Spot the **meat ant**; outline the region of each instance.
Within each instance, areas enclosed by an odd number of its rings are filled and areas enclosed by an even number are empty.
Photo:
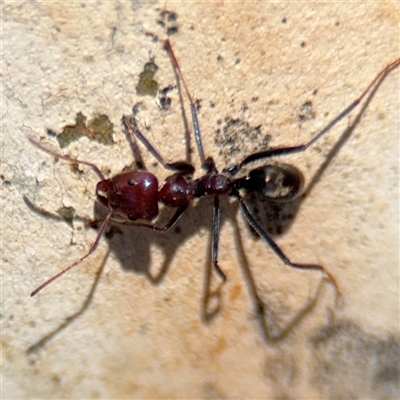
[[[167,177],[160,187],[156,176],[146,170],[138,170],[120,173],[108,180],[95,164],[61,155],[45,147],[34,139],[28,138],[33,145],[52,156],[70,163],[87,165],[101,178],[96,187],[97,201],[109,210],[107,216],[101,221],[101,225],[95,240],[86,254],[40,285],[30,295],[34,296],[52,282],[79,264],[95,251],[108,224],[113,223],[151,229],[161,233],[170,230],[180,218],[194,199],[209,196],[213,197],[211,261],[214,269],[224,282],[227,278],[219,265],[218,254],[220,230],[220,213],[219,196],[226,195],[238,199],[240,209],[248,223],[271,248],[284,264],[291,267],[306,270],[316,270],[322,272],[334,287],[337,295],[341,295],[339,287],[333,275],[321,265],[292,262],[254,217],[245,202],[245,193],[257,192],[274,202],[289,202],[297,198],[301,193],[304,181],[302,173],[292,165],[281,163],[266,163],[262,166],[253,169],[243,177],[237,177],[244,166],[256,161],[294,153],[304,152],[340,121],[357,107],[364,98],[391,70],[400,65],[400,57],[389,64],[378,73],[358,98],[354,101],[307,142],[300,145],[273,148],[248,155],[241,162],[224,168],[220,174],[212,157],[205,158],[195,102],[193,101],[170,43],[167,39],[164,46],[169,55],[178,81],[182,86],[189,101],[194,135],[202,167],[205,171],[204,175],[193,181],[195,167],[188,161],[166,162],[160,154],[139,129],[134,114],[122,117],[122,127],[129,140],[132,135],[139,140],[159,163],[167,170],[172,170],[173,174]],[[176,210],[166,225],[160,226],[151,223],[159,214],[159,203]]]

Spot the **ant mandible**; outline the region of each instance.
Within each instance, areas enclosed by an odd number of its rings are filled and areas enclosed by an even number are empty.
[[[182,84],[190,105],[194,135],[202,167],[207,172],[199,178],[192,180],[195,168],[191,163],[184,161],[167,163],[139,129],[134,115],[122,117],[122,126],[127,136],[134,135],[164,168],[174,171],[159,188],[157,177],[147,170],[139,170],[121,173],[107,180],[98,167],[92,163],[57,154],[31,138],[30,142],[41,150],[57,158],[75,164],[87,165],[101,178],[96,187],[96,200],[110,211],[104,219],[94,242],[86,254],[36,288],[30,295],[34,296],[52,282],[79,264],[96,250],[101,237],[110,222],[150,229],[159,232],[166,232],[175,225],[190,204],[192,200],[206,196],[213,196],[212,235],[211,259],[213,267],[224,282],[227,277],[218,264],[218,253],[220,230],[220,215],[219,196],[226,195],[238,199],[240,209],[249,224],[270,247],[284,264],[294,268],[321,271],[333,285],[338,296],[340,292],[336,279],[322,265],[297,263],[290,260],[263,227],[258,223],[245,203],[243,193],[258,192],[272,201],[291,201],[300,195],[303,185],[303,176],[298,169],[288,164],[267,164],[251,170],[245,177],[234,178],[245,165],[256,161],[305,151],[355,108],[377,82],[385,77],[387,73],[400,64],[400,57],[380,71],[357,99],[355,100],[310,140],[300,145],[274,148],[250,154],[239,163],[225,168],[219,173],[212,157],[205,158],[195,103],[191,96],[169,40],[164,43],[178,79]],[[165,225],[160,226],[150,223],[159,215],[159,203],[177,210]],[[137,222],[137,220],[149,222]]]

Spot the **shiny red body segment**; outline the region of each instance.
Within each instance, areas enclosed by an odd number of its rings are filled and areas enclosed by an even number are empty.
[[[172,207],[181,207],[189,205],[194,196],[194,192],[193,183],[188,181],[183,175],[176,174],[167,178],[159,190],[158,196],[160,201],[167,206]]]
[[[139,171],[120,173],[111,179],[100,181],[96,187],[96,192],[97,198],[100,203],[116,213],[132,221],[139,219],[143,219],[147,221],[153,220],[158,214],[158,180],[153,174],[147,171]]]

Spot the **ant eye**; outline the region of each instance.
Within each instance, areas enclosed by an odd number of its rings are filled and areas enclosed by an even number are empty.
[[[131,178],[132,179],[129,179],[127,183],[129,184],[127,185],[133,186],[137,185],[137,181],[135,179]]]

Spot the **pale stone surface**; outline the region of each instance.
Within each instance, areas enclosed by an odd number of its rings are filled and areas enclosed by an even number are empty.
[[[58,150],[56,140],[46,137],[46,126],[60,132],[80,111],[89,117],[106,113],[114,124],[114,146],[108,147],[83,139],[64,149],[64,153],[97,163],[105,173],[116,174],[133,161],[118,121],[139,101],[145,102],[139,117],[147,135],[168,161],[184,157],[183,127],[176,89],[171,91],[172,109],[161,112],[153,99],[137,97],[135,88],[144,65],[153,56],[159,69],[155,77],[161,87],[175,85],[174,74],[161,42],[153,42],[149,32],[164,40],[166,28],[157,23],[163,8],[177,12],[178,33],[170,37],[193,97],[202,101],[199,116],[206,153],[213,156],[221,168],[242,158],[260,143],[240,136],[238,149],[215,146],[217,128],[223,128],[226,116],[246,121],[253,127],[261,125],[260,140],[269,133],[271,146],[292,145],[305,141],[356,98],[384,65],[399,56],[399,6],[395,3],[211,3],[117,2],[90,3],[6,2],[3,7],[2,188],[3,398],[393,398],[398,396],[399,297],[398,212],[399,68],[391,72],[378,88],[353,131],[300,208],[292,225],[277,241],[294,261],[321,263],[334,274],[344,295],[336,308],[333,288],[324,282],[313,307],[306,311],[283,339],[273,343],[264,340],[243,272],[248,264],[269,311],[270,330],[298,315],[314,296],[321,274],[287,269],[261,240],[256,240],[231,202],[222,200],[223,222],[219,261],[229,280],[222,290],[222,309],[210,324],[202,321],[201,312],[210,237],[211,202],[207,198],[184,216],[177,231],[160,236],[130,228],[110,241],[103,239],[94,256],[32,299],[28,295],[35,287],[86,252],[96,235],[75,222],[74,228],[33,213],[22,200],[25,194],[36,204],[52,212],[63,206],[75,208],[80,215],[92,217],[96,176],[84,167],[82,175],[30,145],[25,137],[46,138],[45,143]],[[357,109],[305,154],[284,158],[303,170],[308,182],[361,110]],[[169,271],[159,285],[152,284],[141,271],[158,272],[165,258]],[[86,304],[96,274],[109,248],[111,252],[89,305],[71,320]],[[312,100],[313,119],[299,123],[300,106]],[[149,168],[163,178],[167,174],[143,151]]]

